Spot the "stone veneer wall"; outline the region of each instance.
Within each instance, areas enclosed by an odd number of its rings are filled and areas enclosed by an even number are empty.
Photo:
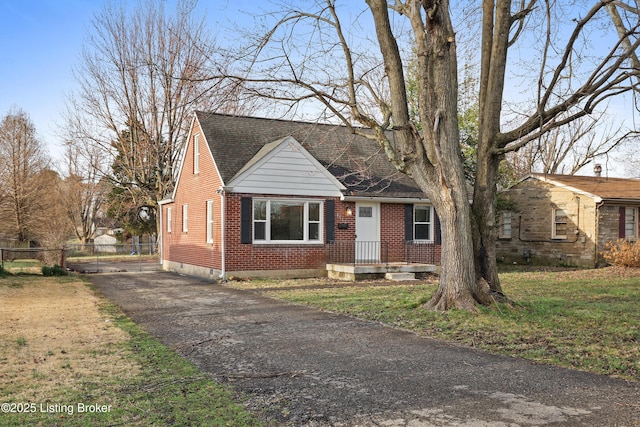
[[[506,263],[522,263],[564,265],[586,267],[594,267],[598,260],[598,241],[611,236],[596,233],[596,204],[593,198],[545,183],[531,178],[520,183],[501,194],[512,204],[512,236],[507,239],[497,239],[497,259]],[[562,209],[568,214],[567,234],[566,239],[552,239],[552,230],[554,209]],[[607,215],[599,220],[602,226],[613,221],[613,214],[607,210]],[[610,229],[617,232],[617,212],[615,216],[616,225]]]

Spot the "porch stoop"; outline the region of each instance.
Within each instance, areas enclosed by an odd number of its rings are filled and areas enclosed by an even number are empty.
[[[437,269],[436,265],[430,264],[415,264],[398,263],[376,264],[339,264],[335,263],[326,265],[327,275],[329,278],[348,281],[380,279],[395,280],[411,280],[416,278],[416,274],[421,274],[436,273]]]
[[[415,273],[409,272],[388,272],[384,275],[386,280],[399,281],[416,280]]]

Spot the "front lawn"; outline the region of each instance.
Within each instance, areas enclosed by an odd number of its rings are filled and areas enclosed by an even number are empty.
[[[435,281],[397,284],[393,282],[346,283],[324,279],[289,281],[252,281],[230,282],[231,286],[252,289],[286,300],[389,324],[414,331],[422,335],[447,340],[497,353],[526,358],[538,362],[563,366],[638,381],[640,377],[640,269],[611,268],[597,270],[541,271],[525,271],[507,272],[500,274],[503,288],[508,297],[515,301],[515,305],[500,304],[481,309],[479,313],[455,311],[441,313],[424,310],[421,305],[427,301],[438,285]]]

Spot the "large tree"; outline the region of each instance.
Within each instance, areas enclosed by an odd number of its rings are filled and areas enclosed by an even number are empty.
[[[80,89],[69,99],[66,129],[66,138],[81,146],[83,152],[92,152],[93,147],[100,147],[108,156],[103,163],[92,163],[91,167],[98,167],[101,175],[109,178],[120,193],[129,193],[129,199],[140,203],[139,208],[154,210],[160,200],[172,191],[179,158],[194,109],[220,109],[234,101],[232,88],[224,87],[222,82],[208,78],[211,67],[218,67],[216,60],[216,45],[209,35],[203,16],[195,14],[196,1],[190,0],[179,0],[174,11],[167,11],[163,0],[144,0],[131,9],[125,3],[108,3],[94,18],[81,58],[81,62],[76,74]]]
[[[442,233],[442,271],[439,288],[426,306],[440,310],[454,307],[472,309],[502,296],[495,258],[495,212],[500,162],[507,153],[520,149],[550,131],[588,115],[614,97],[637,89],[639,69],[634,66],[639,22],[638,5],[633,1],[606,0],[567,5],[549,0],[482,0],[479,10],[476,2],[452,3],[447,0],[367,0],[368,11],[357,12],[336,0],[325,0],[302,6],[289,4],[270,24],[269,31],[262,34],[254,45],[251,71],[243,81],[253,84],[254,92],[291,105],[315,100],[354,131],[377,140],[396,169],[408,173],[431,199],[440,217]],[[460,125],[458,121],[458,28],[465,32],[464,23],[479,32],[466,40],[479,51],[478,118],[477,155],[472,206],[469,201],[460,149]],[[412,51],[416,56],[414,94],[418,111],[412,111],[406,83]],[[512,50],[524,58],[519,64],[509,60]],[[354,125],[363,124],[373,132],[365,132]],[[474,28],[474,16],[481,17]]]

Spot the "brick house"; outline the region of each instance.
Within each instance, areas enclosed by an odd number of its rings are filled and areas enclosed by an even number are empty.
[[[409,177],[393,169],[376,142],[363,136],[356,136],[343,126],[196,112],[190,128],[173,193],[160,203],[160,252],[163,269],[215,279],[233,277],[307,277],[325,275],[353,279],[358,272],[380,273],[432,271],[440,256],[439,227],[433,207],[426,196]]]
[[[532,174],[501,193],[507,207],[498,213],[498,230],[497,253],[498,259],[508,263],[523,263],[556,264],[592,268],[605,265],[602,253],[607,243],[619,239],[636,240],[639,236],[640,180],[594,176],[580,176]]]

